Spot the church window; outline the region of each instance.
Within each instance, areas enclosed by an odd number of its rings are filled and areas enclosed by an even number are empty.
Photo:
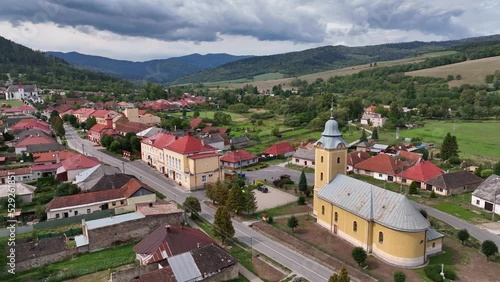
[[[337,164],[340,164],[340,157],[337,157]]]
[[[323,204],[321,211],[322,215],[326,214],[325,213],[325,207]]]
[[[356,232],[357,232],[357,227],[358,229],[357,223],[355,220],[353,223],[353,231]]]
[[[334,221],[337,222],[338,220],[338,214],[339,213],[335,212],[334,217]]]
[[[323,163],[323,156],[321,156],[321,163]]]
[[[321,171],[320,176],[320,180],[323,181],[323,173]]]
[[[380,231],[379,234],[378,239],[379,243],[383,243],[384,238],[383,234],[384,233]]]

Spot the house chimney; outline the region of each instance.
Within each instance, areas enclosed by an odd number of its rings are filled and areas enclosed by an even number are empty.
[[[201,245],[198,241],[197,246],[198,249],[199,247],[200,249]]]
[[[56,160],[56,164],[59,164],[60,162],[60,160],[59,153],[57,153],[55,154]]]
[[[171,226],[167,224],[165,227],[166,227],[167,234],[169,232],[171,227],[169,227]]]

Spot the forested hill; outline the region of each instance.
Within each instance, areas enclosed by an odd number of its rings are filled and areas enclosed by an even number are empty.
[[[227,54],[209,54],[205,55],[195,54],[179,57],[153,60],[142,62],[136,62],[124,60],[117,60],[99,56],[88,55],[75,52],[64,53],[58,52],[46,52],[46,54],[63,59],[75,67],[83,68],[105,73],[121,78],[145,82],[153,82],[160,83],[171,82],[183,76],[198,72],[204,69],[216,67],[231,62],[242,59],[248,58],[251,56],[235,56]]]
[[[471,38],[458,40],[435,42],[416,42],[398,43],[359,47],[333,46],[327,46],[295,52],[266,56],[259,56],[237,61],[180,78],[173,83],[179,84],[205,82],[211,82],[229,80],[244,78],[251,78],[257,75],[268,73],[281,73],[288,77],[301,75],[324,71],[356,65],[384,61],[401,59],[435,51],[440,51],[452,49],[465,44],[485,42],[498,42],[500,45],[500,35]]]
[[[89,91],[122,91],[130,86],[130,83],[104,74],[86,70],[76,69],[63,60],[55,57],[47,56],[43,52],[36,51],[11,41],[0,36],[0,78],[5,82],[8,78],[8,73],[15,84],[20,74],[22,74],[21,79],[24,84],[35,83],[41,88],[46,88],[69,89]]]

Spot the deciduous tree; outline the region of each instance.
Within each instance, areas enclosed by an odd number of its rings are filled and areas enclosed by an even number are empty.
[[[299,225],[298,221],[296,217],[292,215],[288,220],[287,225],[288,227],[292,229],[292,232],[294,232],[294,229]]]
[[[498,247],[493,241],[489,240],[484,240],[481,246],[481,251],[489,260],[489,258],[497,253],[498,253]]]
[[[365,261],[366,261],[367,257],[366,251],[361,247],[355,247],[354,249],[353,247],[352,254],[351,252],[353,258],[358,264],[360,266],[364,265]]]
[[[457,234],[457,238],[462,242],[462,245],[464,245],[464,243],[468,240],[470,236],[467,229],[462,229],[460,230],[459,230]]]

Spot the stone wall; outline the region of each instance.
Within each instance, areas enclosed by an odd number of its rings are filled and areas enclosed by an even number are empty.
[[[176,213],[146,216],[145,218],[138,219],[96,229],[88,230],[89,252],[93,252],[99,250],[112,247],[126,243],[141,240],[152,231],[161,225],[169,223],[183,223],[183,212]]]
[[[237,263],[225,269],[221,272],[211,276],[203,280],[205,282],[213,282],[226,281],[230,280],[237,279],[239,275],[239,263]]]
[[[121,270],[114,272],[111,273],[110,278],[110,282],[121,282],[138,281],[138,277],[143,274],[148,273],[152,271],[154,271],[158,269],[158,265],[157,263],[153,263],[146,266],[136,266],[126,269]]]
[[[19,262],[16,263],[16,272],[20,272],[26,270],[37,267],[56,262],[64,260],[69,259],[75,254],[77,253],[76,247],[72,249],[64,250],[64,251],[47,255],[42,256],[27,260]]]

